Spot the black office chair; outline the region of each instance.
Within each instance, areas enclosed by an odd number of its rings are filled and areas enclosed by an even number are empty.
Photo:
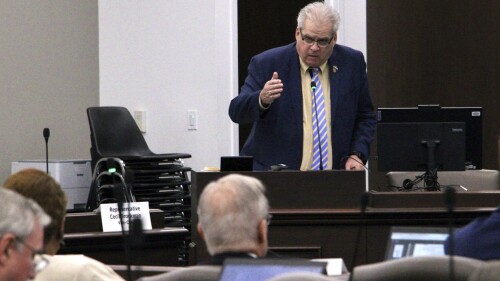
[[[91,156],[94,168],[97,161],[104,157],[117,157],[125,161],[151,161],[155,162],[165,160],[170,160],[184,158],[190,158],[191,154],[178,153],[155,154],[149,148],[140,130],[128,109],[121,107],[89,107],[87,111],[91,134]]]
[[[412,281],[449,281],[449,256],[419,256],[415,257],[408,257],[370,264],[356,266],[351,274],[351,281],[397,281],[401,280]],[[472,272],[481,266],[484,262],[480,260],[458,256],[454,256],[454,281],[467,281]]]
[[[151,208],[158,208],[165,211],[166,226],[183,226],[190,221],[190,194],[189,190],[190,184],[187,174],[191,169],[183,165],[182,158],[191,158],[191,154],[181,153],[174,153],[156,154],[150,150],[140,130],[128,109],[121,107],[89,107],[87,111],[91,135],[91,155],[93,174],[93,182],[87,203],[87,210],[92,210],[98,207],[101,202],[111,202],[116,199],[106,186],[110,184],[109,179],[105,182],[99,181],[99,175],[103,174],[108,170],[107,164],[109,159],[118,166],[116,172],[121,174],[124,180],[124,185],[132,195],[128,197],[139,201],[148,201]]]

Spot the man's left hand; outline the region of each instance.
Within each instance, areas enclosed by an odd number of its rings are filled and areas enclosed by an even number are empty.
[[[347,160],[345,166],[345,170],[364,170],[364,166],[362,161],[358,156],[354,155],[350,155]]]

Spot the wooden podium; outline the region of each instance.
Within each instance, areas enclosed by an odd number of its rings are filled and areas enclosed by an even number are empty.
[[[236,172],[236,173],[255,177],[261,180],[266,187],[266,195],[269,201],[273,218],[269,233],[269,240],[271,249],[281,255],[306,257],[311,258],[323,257],[321,243],[310,243],[303,238],[291,243],[280,243],[281,239],[289,234],[278,234],[283,229],[279,225],[287,226],[284,231],[293,231],[290,236],[299,235],[304,231],[308,232],[314,229],[314,222],[309,215],[326,212],[333,209],[345,212],[355,213],[359,207],[361,194],[365,192],[365,173],[358,171],[340,171],[331,170],[327,171],[280,171],[258,172]],[[234,172],[192,172],[192,228],[191,235],[195,246],[190,250],[190,265],[210,259],[204,243],[200,238],[196,230],[198,219],[196,211],[199,196],[206,185],[212,181]],[[304,220],[303,214],[308,218]]]
[[[357,265],[383,261],[390,226],[448,226],[448,217],[444,205],[444,199],[442,192],[370,192],[369,205],[363,218],[360,214],[360,198],[365,189],[365,173],[348,171],[310,171],[306,172],[292,171],[280,171],[278,172],[239,172],[237,173],[257,177],[265,184],[273,218],[269,231],[269,248],[272,252],[285,256],[311,258],[343,258],[348,268],[352,268],[352,260],[356,243],[360,243],[356,261]],[[460,226],[466,224],[476,217],[488,215],[500,204],[500,192],[496,191],[481,192],[457,193],[457,205],[454,217],[454,226]],[[197,219],[196,210],[199,196],[204,187],[210,182],[230,173],[228,172],[192,172],[192,247],[190,251],[190,265],[209,260],[205,245],[196,232]],[[361,239],[356,242],[356,233],[361,229]]]
[[[266,187],[266,195],[272,209],[354,209],[359,208],[361,194],[365,191],[365,173],[358,171],[350,171],[348,172],[339,170],[319,171],[285,171],[255,172],[192,172],[192,195],[193,205],[197,205],[199,195],[205,186],[212,181],[229,174],[234,173],[256,177],[261,180]]]

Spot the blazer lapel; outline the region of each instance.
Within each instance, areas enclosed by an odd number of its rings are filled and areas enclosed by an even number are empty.
[[[293,124],[299,132],[303,133],[303,121],[302,91],[301,79],[299,58],[294,45],[293,48],[294,55],[289,57],[291,57],[289,64],[288,73],[284,76],[290,80],[288,84],[290,88],[285,90],[290,94],[290,99],[292,110]]]
[[[335,117],[337,112],[337,107],[340,94],[340,85],[339,81],[341,81],[343,73],[341,70],[342,60],[341,56],[338,52],[338,49],[334,47],[333,54],[328,62],[328,66],[330,85],[330,91],[331,113],[331,121],[332,125],[335,121]]]

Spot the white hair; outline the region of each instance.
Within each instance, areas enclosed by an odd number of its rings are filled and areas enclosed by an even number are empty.
[[[204,235],[208,251],[212,255],[228,251],[246,251],[255,247],[258,242],[258,225],[262,219],[266,219],[269,211],[269,204],[265,194],[265,187],[259,180],[252,177],[235,174],[231,174],[207,185],[200,197],[197,211],[199,219]]]
[[[297,27],[302,30],[306,19],[318,24],[332,23],[332,35],[337,33],[339,27],[340,21],[340,14],[334,9],[329,5],[323,2],[314,2],[307,5],[303,8],[300,11],[297,18]]]
[[[0,237],[7,233],[11,233],[22,239],[24,239],[31,234],[34,228],[35,222],[38,222],[42,228],[46,226],[50,223],[51,219],[36,202],[21,195],[13,191],[0,187]]]

